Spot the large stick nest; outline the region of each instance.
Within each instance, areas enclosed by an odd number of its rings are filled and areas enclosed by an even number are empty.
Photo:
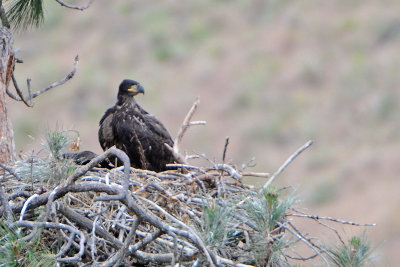
[[[57,261],[88,265],[103,263],[106,267],[118,264],[131,265],[139,264],[160,266],[175,263],[197,263],[201,266],[212,264],[216,265],[241,263],[255,264],[255,258],[251,259],[251,237],[264,234],[265,252],[264,259],[256,259],[267,262],[274,239],[280,239],[282,230],[278,229],[265,234],[252,222],[238,212],[250,199],[260,197],[250,186],[244,185],[241,180],[242,174],[227,164],[218,164],[209,168],[200,168],[180,164],[181,169],[159,173],[131,168],[124,174],[124,166],[110,170],[95,168],[102,155],[85,166],[81,167],[59,185],[52,185],[52,181],[46,182],[30,178],[29,167],[32,163],[26,162],[14,167],[15,173],[22,180],[18,181],[13,175],[7,175],[3,181],[4,193],[7,197],[9,205],[8,210],[19,220],[10,224],[25,228],[24,236],[33,236],[36,225],[45,230],[41,232],[42,239],[51,244],[58,244]],[[113,147],[104,154],[123,154]],[[7,215],[7,210],[3,204],[1,214]],[[285,216],[281,216],[279,223],[285,223]],[[279,228],[278,224],[271,229]],[[213,234],[213,230],[220,231]]]
[[[284,266],[293,259],[304,260],[320,257],[327,264],[326,251],[310,238],[302,234],[290,221],[291,216],[305,217],[314,221],[327,220],[356,225],[352,223],[334,219],[301,214],[291,207],[295,200],[290,196],[283,197],[281,191],[269,185],[297,155],[312,143],[308,143],[299,150],[269,179],[260,191],[242,182],[243,176],[269,176],[265,174],[248,172],[246,168],[239,169],[230,164],[209,162],[209,167],[197,167],[186,164],[174,165],[175,170],[159,173],[131,168],[128,158],[124,152],[113,147],[84,166],[72,167],[68,161],[53,158],[46,160],[31,157],[11,167],[1,165],[5,171],[0,188],[1,209],[0,215],[6,218],[8,227],[21,230],[20,235],[27,244],[39,235],[42,243],[51,248],[56,262],[82,266],[174,266],[178,264],[186,266]],[[97,168],[98,164],[111,155],[118,157],[125,165],[111,170]],[[300,240],[312,250],[313,255],[305,257],[293,254],[293,245]],[[191,113],[186,118],[182,129],[199,122],[190,122]],[[184,129],[174,143],[178,144],[183,135]],[[179,154],[178,146],[173,147],[174,153]]]

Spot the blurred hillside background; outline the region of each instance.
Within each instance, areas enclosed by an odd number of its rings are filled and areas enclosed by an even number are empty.
[[[399,118],[400,52],[400,1],[349,0],[315,1],[237,0],[227,1],[197,0],[189,1],[105,1],[97,0],[88,10],[81,12],[62,8],[54,1],[46,1],[46,14],[43,28],[17,32],[14,47],[22,49],[18,56],[26,62],[15,67],[19,84],[25,88],[25,79],[31,76],[33,89],[38,90],[63,77],[71,70],[75,55],[79,53],[80,61],[76,76],[66,84],[38,98],[33,109],[8,100],[18,150],[29,154],[32,150],[39,151],[46,129],[54,130],[57,126],[80,131],[82,149],[102,152],[97,140],[98,122],[106,109],[115,103],[118,85],[122,79],[129,78],[141,81],[147,93],[136,98],[146,110],[158,116],[174,137],[196,96],[200,96],[201,104],[194,118],[207,121],[207,126],[197,126],[189,129],[181,148],[189,153],[204,153],[211,159],[221,160],[225,137],[230,136],[228,158],[238,166],[256,157],[254,171],[273,172],[299,147],[311,138],[316,143],[298,158],[276,181],[277,186],[293,185],[308,213],[334,217],[362,223],[377,223],[376,228],[338,227],[348,237],[366,230],[376,249],[378,266],[397,266],[400,247],[400,123]],[[303,225],[302,230],[315,234],[315,225]],[[256,184],[263,184],[263,180],[252,180]]]

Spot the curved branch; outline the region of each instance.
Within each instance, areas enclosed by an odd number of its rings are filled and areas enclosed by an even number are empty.
[[[25,105],[29,107],[33,107],[33,103],[31,94],[29,93],[28,100],[28,101],[25,98],[22,93],[22,92],[19,87],[17,83],[17,81],[13,72],[12,75],[11,75],[14,86],[15,89],[19,97],[19,98],[14,97],[16,96],[12,96],[11,97],[10,92],[7,92],[9,96],[18,101],[22,101]],[[30,85],[28,88],[30,92]],[[28,103],[29,100],[30,103]]]
[[[60,0],[56,0],[56,2],[57,2],[62,6],[68,8],[82,11],[90,7],[91,5],[94,1],[95,0],[89,0],[88,4],[85,6],[75,6],[68,4],[67,4],[64,2]]]
[[[44,93],[53,88],[63,84],[65,83],[73,77],[76,72],[79,59],[79,56],[77,55],[74,60],[74,64],[73,69],[70,73],[66,75],[66,77],[59,81],[52,84],[47,87],[40,90],[32,94],[32,99],[35,98],[43,93]],[[28,86],[28,90],[30,90],[30,81],[29,79],[27,80]]]
[[[47,87],[40,90],[32,94],[31,91],[31,80],[29,77],[27,80],[27,84],[28,96],[27,100],[23,95],[22,91],[20,88],[14,75],[14,73],[13,72],[11,76],[13,83],[14,87],[19,97],[18,97],[13,94],[7,89],[6,88],[6,93],[13,99],[17,101],[22,101],[25,105],[29,107],[33,107],[34,104],[32,100],[42,94],[48,91],[53,88],[61,85],[65,83],[72,78],[75,74],[77,70],[77,67],[79,59],[78,55],[77,55],[74,60],[74,65],[72,71],[65,76],[64,78],[57,82],[53,83]]]
[[[122,151],[113,146],[107,150],[102,154],[93,159],[86,165],[78,169],[70,176],[67,179],[64,183],[58,186],[49,194],[48,199],[46,206],[46,220],[49,219],[51,208],[54,200],[57,196],[69,191],[69,186],[75,183],[75,181],[81,177],[90,170],[106,159],[110,154],[115,156],[121,160],[124,164],[124,170],[123,191],[115,198],[118,199],[123,197],[127,194],[129,187],[130,161],[128,156]]]
[[[283,171],[296,157],[313,144],[313,141],[310,140],[304,145],[298,149],[295,153],[291,155],[281,167],[274,173],[264,185],[260,191],[266,190],[272,183],[274,181],[276,177],[280,175]]]
[[[72,257],[62,258],[55,259],[59,262],[74,262],[78,261],[82,258],[84,251],[84,245],[86,241],[86,239],[84,233],[76,229],[71,226],[59,223],[43,222],[18,221],[11,226],[14,226],[32,228],[36,227],[49,228],[57,229],[61,229],[69,231],[72,235],[76,235],[80,237],[80,247],[79,252]]]

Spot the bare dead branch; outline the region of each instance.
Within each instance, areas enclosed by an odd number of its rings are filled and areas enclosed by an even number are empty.
[[[166,143],[164,144],[167,149],[172,153],[175,159],[178,163],[185,164],[187,165],[188,164],[184,156],[183,156],[178,152],[180,151],[175,150],[170,146]]]
[[[278,222],[277,224],[289,232],[305,244],[311,249],[323,260],[326,265],[327,266],[329,267],[330,265],[326,258],[320,253],[316,247],[315,249],[315,245],[312,244],[305,238],[300,234],[299,234],[291,229],[285,225]]]
[[[242,176],[245,176],[260,177],[266,178],[270,177],[270,173],[254,172],[242,172],[242,174],[241,172]]]
[[[217,256],[218,261],[222,264],[226,264],[230,266],[241,267],[255,267],[252,265],[250,265],[238,263],[228,259]]]
[[[266,189],[270,186],[277,176],[279,176],[288,165],[301,153],[310,146],[312,145],[313,141],[308,141],[307,143],[300,148],[293,154],[289,157],[285,163],[274,173],[264,185],[261,190],[262,191]]]
[[[37,222],[23,221],[19,221],[15,223],[11,226],[25,227],[32,228],[36,227],[47,228],[62,229],[67,230],[72,234],[76,235],[80,237],[80,249],[79,251],[74,257],[58,258],[57,259],[58,262],[70,263],[80,261],[84,252],[84,246],[86,239],[84,233],[68,225],[58,223],[44,222]]]
[[[24,204],[20,214],[20,218],[19,221],[23,221],[24,216],[26,211],[28,207],[31,202],[32,201],[40,195],[37,194],[35,194],[31,196],[24,202]]]
[[[242,175],[237,172],[233,167],[227,164],[217,164],[214,166],[216,170],[226,171],[229,175],[231,177],[235,179],[241,179]]]
[[[334,232],[336,236],[343,246],[344,244],[345,246],[345,242],[344,241],[337,230],[333,227],[329,225],[318,220],[315,220],[317,223],[329,229]]]
[[[207,123],[204,121],[191,122],[191,120],[194,114],[197,109],[199,102],[200,104],[200,99],[198,96],[187,114],[175,139],[174,142],[173,150],[178,154],[179,154],[179,146],[184,135],[188,128],[192,125],[204,125]]]
[[[226,154],[228,145],[229,145],[229,136],[227,136],[225,140],[224,148],[223,151],[222,162],[225,163]]]
[[[21,179],[17,173],[10,168],[5,165],[1,163],[0,162],[0,167],[4,169],[4,170],[8,172],[12,175],[19,181],[21,181]]]
[[[315,215],[297,214],[291,214],[288,216],[299,217],[308,218],[316,220],[326,220],[335,222],[343,224],[351,225],[356,226],[376,226],[376,224],[362,224],[349,221],[347,221],[340,219],[329,217],[319,216]]]
[[[285,257],[287,257],[291,259],[296,260],[307,261],[315,258],[318,257],[318,254],[314,254],[310,256],[306,257],[297,257],[291,256],[287,254],[285,254]]]
[[[182,168],[190,170],[196,170],[202,172],[204,172],[202,168],[195,166],[194,166],[187,164],[168,164],[165,166],[172,168]],[[172,149],[171,146],[170,148]]]
[[[13,99],[17,101],[22,101],[21,98],[20,99],[17,95],[16,97],[12,92],[10,92],[8,87],[7,86],[6,91],[7,95]]]
[[[26,191],[17,191],[19,192],[15,192],[9,195],[8,197],[8,201],[12,200],[19,197],[25,198],[29,198],[31,194],[30,194]]]
[[[70,249],[74,242],[74,240],[75,234],[71,233],[66,244],[65,242],[64,244],[61,248],[59,252],[57,253],[55,257],[61,257],[65,255]]]
[[[192,229],[183,223],[172,216],[167,212],[156,204],[146,199],[140,198],[154,207],[164,215],[187,231],[181,231],[172,227],[171,227],[160,220],[155,216],[149,213],[144,212],[141,207],[136,204],[132,203],[134,205],[128,205],[139,212],[135,212],[137,215],[148,221],[161,230],[171,234],[175,234],[187,237],[193,241],[198,249],[200,249],[204,253],[208,260],[208,263],[212,266],[216,265],[215,259],[215,255],[208,250],[201,239]],[[127,203],[131,202],[129,198]]]
[[[145,238],[144,238],[139,242],[134,245],[129,247],[129,251],[130,253],[134,253],[140,249],[144,248],[146,245],[155,240],[164,233],[160,230],[156,230],[155,232],[151,234],[147,234]],[[191,255],[194,255],[194,253],[195,252],[191,251]]]
[[[73,77],[76,72],[79,59],[78,55],[77,55],[74,60],[74,64],[73,69],[70,73],[66,75],[66,77],[59,81],[52,84],[47,87],[40,90],[32,94],[32,98],[35,98],[43,93],[44,93],[53,88],[61,85],[65,83]],[[29,86],[28,88],[29,91]],[[28,84],[29,85],[29,81]]]
[[[120,159],[124,164],[124,169],[123,190],[120,195],[115,199],[123,197],[123,195],[127,193],[129,186],[130,161],[128,156],[122,151],[113,146],[107,150],[102,154],[93,159],[86,165],[78,169],[70,176],[67,179],[64,183],[58,186],[50,193],[46,207],[46,220],[49,219],[51,209],[54,199],[59,192],[68,191],[68,187],[87,172],[99,164],[106,159],[109,155],[113,155]]]
[[[33,107],[34,103],[33,104],[33,99],[46,92],[53,88],[57,87],[65,83],[72,78],[75,74],[77,70],[77,67],[79,59],[78,55],[74,58],[74,63],[73,70],[64,77],[64,78],[57,82],[53,83],[47,87],[35,92],[36,93],[31,94],[31,79],[29,78],[28,77],[27,82],[28,98],[24,98],[22,91],[19,86],[13,72],[12,72],[11,76],[14,86],[15,89],[19,97],[18,97],[13,94],[7,89],[6,91],[9,96],[15,100],[24,102],[25,105],[29,107]]]
[[[107,261],[102,264],[102,266],[106,267],[111,266],[118,266],[122,264],[122,260],[126,257],[125,256],[129,251],[129,246],[136,234],[136,231],[139,225],[140,221],[138,218],[132,225],[129,233],[125,240],[124,244],[116,254],[108,259]]]
[[[70,208],[64,205],[60,204],[57,208],[62,214],[82,228],[89,230],[91,230],[93,225],[93,221],[78,213],[74,211]],[[103,227],[97,225],[96,229],[96,233],[100,236],[108,241],[109,241],[111,246],[118,249],[122,247],[123,243],[113,236],[106,231]]]
[[[76,6],[68,4],[63,1],[59,0],[55,0],[62,6],[68,8],[82,11],[89,8],[94,1],[95,0],[89,0],[88,4],[84,6]]]
[[[12,73],[12,79],[14,86],[15,89],[19,97],[20,98],[17,98],[10,96],[14,99],[18,101],[22,101],[27,107],[33,107],[32,96],[29,92],[28,99],[29,100],[26,100],[21,91],[19,87],[16,79],[14,73]],[[30,93],[30,86],[28,86],[28,89]]]

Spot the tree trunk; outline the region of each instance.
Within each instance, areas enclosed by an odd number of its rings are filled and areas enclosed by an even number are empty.
[[[0,27],[0,163],[12,163],[15,159],[15,147],[12,128],[11,123],[8,116],[6,104],[6,89],[9,83],[13,69],[14,63],[14,54],[12,49],[13,43],[12,35],[10,31],[4,27]]]

